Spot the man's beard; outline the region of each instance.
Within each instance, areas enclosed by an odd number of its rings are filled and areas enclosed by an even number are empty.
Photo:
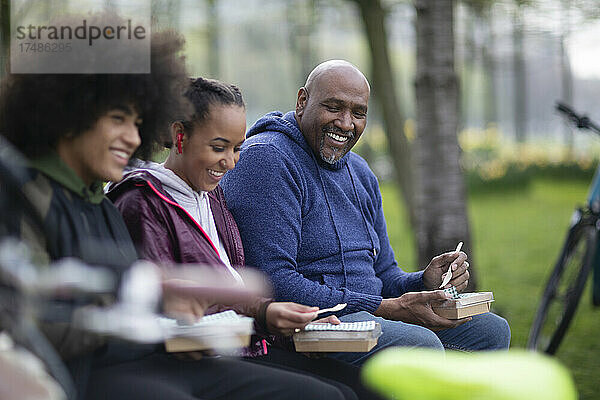
[[[322,128],[323,135],[321,137],[319,151],[320,156],[323,161],[329,164],[333,164],[343,157],[347,151],[348,146],[355,136],[353,131],[344,131],[341,129],[334,126],[329,125]],[[341,148],[333,147],[328,148],[333,152],[329,157],[325,156],[324,152],[325,142],[325,137],[327,133],[331,133],[342,136],[347,136],[348,138],[345,145]],[[336,157],[340,154],[343,154],[339,157]]]

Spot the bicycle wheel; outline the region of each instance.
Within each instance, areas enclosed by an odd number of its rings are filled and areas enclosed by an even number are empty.
[[[531,329],[527,347],[536,350],[552,354],[556,352],[565,334],[574,315],[585,285],[592,263],[595,251],[597,234],[596,225],[597,218],[588,215],[583,217],[571,228],[560,256],[546,286]]]

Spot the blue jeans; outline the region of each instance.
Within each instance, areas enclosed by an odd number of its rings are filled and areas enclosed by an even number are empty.
[[[364,311],[346,315],[339,318],[342,322],[352,322],[374,320],[380,323],[382,328],[382,334],[379,338],[377,345],[368,353],[331,353],[331,357],[356,365],[360,366],[372,355],[378,351],[392,346],[413,347],[424,347],[436,349],[443,351],[445,348],[466,351],[489,350],[507,350],[510,343],[510,329],[506,320],[492,313],[486,313],[474,316],[471,321],[454,328],[435,332],[423,327],[398,321],[387,320],[373,315]]]

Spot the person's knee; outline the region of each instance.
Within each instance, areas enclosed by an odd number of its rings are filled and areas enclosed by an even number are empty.
[[[473,317],[472,321],[466,325],[469,329],[474,342],[466,347],[470,350],[508,350],[511,338],[511,332],[508,322],[503,318],[493,313],[484,313]]]
[[[415,325],[404,324],[401,331],[392,332],[393,336],[389,344],[391,346],[414,347],[429,348],[443,351],[444,348],[441,341],[433,331],[423,327]]]
[[[487,318],[489,319],[486,324],[488,327],[488,334],[489,350],[505,350],[509,348],[510,344],[511,336],[511,332],[510,327],[507,320],[495,314],[487,313]]]
[[[363,311],[348,315],[342,317],[342,321],[347,322],[370,320],[374,320],[381,324],[382,334],[378,340],[378,345],[376,351],[392,346],[411,347],[422,347],[435,349],[443,351],[444,348],[441,341],[434,332],[424,327],[398,321],[387,320],[373,315]]]
[[[423,347],[435,349],[440,350],[444,349],[441,341],[434,332],[424,327],[419,326],[415,326],[411,331],[413,338],[415,342],[415,347]]]

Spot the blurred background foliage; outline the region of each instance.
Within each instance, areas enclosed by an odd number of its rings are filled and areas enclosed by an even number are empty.
[[[586,135],[574,135],[553,110],[554,101],[562,100],[589,114],[592,119],[600,120],[595,98],[600,91],[600,46],[595,39],[600,31],[600,5],[597,0],[464,0],[456,2],[455,19],[456,71],[460,79],[460,132],[468,132],[468,138],[488,135],[492,127],[501,144],[509,142],[553,142],[592,153],[596,149],[588,147],[595,141]],[[326,59],[343,58],[353,62],[370,77],[369,53],[358,7],[352,0],[152,0],[153,29],[174,28],[186,37],[185,54],[190,75],[216,78],[237,84],[243,90],[248,106],[248,122],[252,123],[267,111],[293,109],[296,92],[314,65]],[[402,128],[410,141],[414,138],[415,113],[414,87],[415,71],[415,7],[412,1],[383,0],[391,62],[395,80],[395,87],[406,122]],[[112,4],[133,3],[141,0],[46,0],[42,2],[20,0],[23,9],[45,12],[49,17],[70,10],[108,7]],[[356,150],[368,157],[380,157],[387,153],[380,106],[373,101],[370,105],[368,129]],[[2,32],[7,28],[7,0],[1,0]],[[3,49],[8,45],[8,34],[0,37]],[[1,66],[5,66],[8,53],[4,51]],[[520,111],[514,107],[523,101]]]
[[[600,158],[600,141],[591,134],[573,131],[553,109],[559,99],[600,122],[597,97],[600,93],[600,7],[598,0],[463,0],[453,2],[454,73],[458,79],[458,104],[455,111],[458,125],[451,133],[460,154],[457,166],[465,181],[464,199],[473,243],[469,253],[482,290],[493,290],[496,298],[495,310],[511,322],[514,348],[524,346],[541,291],[558,254],[574,205],[584,203],[587,187]],[[191,75],[217,78],[240,86],[246,100],[248,125],[271,110],[293,110],[297,91],[312,68],[322,60],[342,58],[356,64],[374,84],[375,64],[383,60],[373,56],[363,19],[367,13],[382,10],[385,37],[375,40],[376,45],[386,41],[392,79],[377,82],[369,108],[369,124],[355,150],[366,158],[380,180],[389,234],[399,263],[408,270],[415,270],[419,264],[414,222],[398,178],[398,152],[389,145],[395,137],[413,155],[419,132],[416,89],[417,71],[417,9],[451,1],[430,0],[151,0],[153,30],[172,28],[186,36],[185,58]],[[585,295],[574,323],[557,356],[574,374],[581,399],[599,399],[597,380],[600,369],[600,317]],[[19,0],[20,12],[37,11],[52,17],[55,13],[133,4],[140,0]],[[4,73],[8,54],[8,0],[0,0],[0,58],[0,75]],[[395,101],[392,118],[384,109]],[[448,251],[455,247],[456,234],[447,244]]]

